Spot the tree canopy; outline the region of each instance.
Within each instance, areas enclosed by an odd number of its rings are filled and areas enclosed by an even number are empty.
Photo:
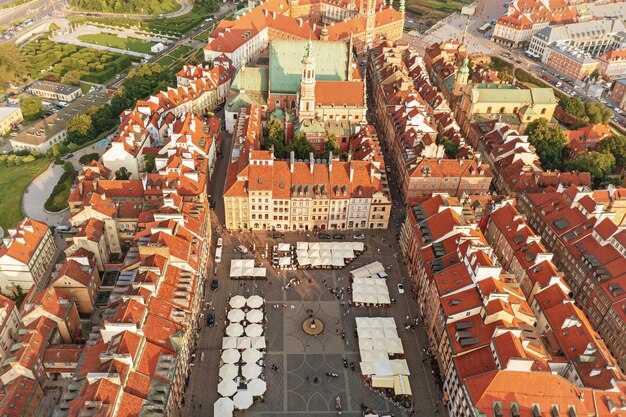
[[[458,154],[459,148],[456,144],[447,138],[444,138],[442,141],[443,148],[444,146],[445,154],[450,158],[456,158],[457,154]]]
[[[4,43],[0,43],[0,91],[4,91],[9,85],[12,82],[18,81],[28,77],[27,59],[20,52],[20,50],[14,42],[8,42]]]
[[[43,112],[43,106],[42,102],[40,98],[36,96],[20,96],[20,108],[24,119],[30,121],[35,120],[40,117]]]
[[[123,83],[125,97],[131,102],[144,98],[157,91],[167,89],[168,85],[168,76],[166,71],[157,63],[147,63],[136,68],[130,71]]]
[[[626,167],[626,136],[613,135],[600,143],[599,148],[599,152],[604,152],[612,154],[615,160],[615,164],[617,168],[622,168]]]
[[[87,114],[80,114],[71,118],[68,122],[66,127],[68,134],[68,140],[73,143],[77,144],[81,144],[89,140],[93,133],[93,126],[91,117]]]
[[[583,122],[596,124],[601,123],[608,123],[612,116],[612,112],[601,103],[589,101],[583,101],[575,97],[564,97],[560,99],[559,104],[565,112],[582,120]]]
[[[540,118],[528,124],[525,133],[528,135],[529,141],[535,148],[544,169],[563,169],[566,153],[567,155],[566,139],[562,131],[559,129],[551,127],[546,119]]]
[[[323,158],[328,159],[330,155],[331,151],[335,157],[339,155],[339,145],[338,140],[335,134],[329,134],[326,138],[324,145],[324,151],[319,155]]]
[[[68,71],[61,79],[61,83],[76,86],[80,85],[80,82],[81,76],[80,72],[76,70],[71,70],[73,71]]]
[[[575,169],[579,171],[588,172],[591,174],[593,180],[598,183],[606,179],[615,167],[615,157],[611,154],[607,152],[600,152],[592,151],[592,152],[581,154],[576,160],[570,161],[567,164],[570,169]]]
[[[265,138],[265,140],[263,148],[268,150],[274,147],[274,154],[277,159],[282,159],[286,158],[287,151],[286,151],[284,135],[284,126],[281,121],[276,119],[272,119],[266,123],[267,135]]]
[[[308,159],[311,152],[313,152],[313,146],[307,139],[305,134],[302,133],[297,135],[294,139],[288,146],[288,151],[293,151],[296,159]]]

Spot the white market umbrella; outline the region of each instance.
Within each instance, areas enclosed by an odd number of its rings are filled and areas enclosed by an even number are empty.
[[[228,363],[219,368],[219,376],[224,380],[232,380],[237,377],[238,373],[239,367],[233,364]]]
[[[257,349],[265,349],[266,347],[266,342],[265,337],[261,336],[259,337],[252,337],[251,340],[251,347]]]
[[[238,350],[242,350],[249,349],[251,346],[251,338],[249,337],[238,337],[237,339],[237,343],[236,347]]]
[[[261,373],[262,370],[260,366],[254,363],[247,363],[241,368],[242,370],[242,375],[248,380],[255,379],[253,378],[258,378]]]
[[[231,308],[243,308],[246,302],[246,298],[240,295],[235,295],[237,296],[234,296],[230,299],[229,304]]]
[[[234,403],[232,399],[226,397],[222,397],[217,400],[214,404],[214,416],[227,417],[232,417],[234,409]]]
[[[237,385],[234,380],[230,379],[232,380],[225,380],[221,381],[218,385],[218,393],[224,397],[228,397],[234,395],[237,391]]]
[[[262,380],[257,378],[250,381],[247,385],[247,390],[254,396],[258,396],[262,395],[266,392],[267,388],[267,386],[266,382]]]
[[[240,352],[235,349],[228,349],[223,352],[221,357],[223,362],[227,364],[233,364],[240,360]]]
[[[222,341],[222,349],[227,349],[236,348],[237,342],[237,338],[235,337],[224,337]]]
[[[246,390],[242,390],[237,392],[233,399],[234,404],[237,409],[241,410],[248,409],[252,405],[253,401],[253,397],[251,393]]]
[[[260,323],[263,319],[264,315],[262,311],[258,309],[253,309],[246,313],[246,320],[251,323]]]
[[[259,350],[255,349],[246,349],[242,354],[242,358],[243,362],[248,363],[254,363],[258,361],[263,355],[262,354]]]
[[[259,324],[249,324],[245,329],[246,335],[252,337],[257,337],[262,335],[263,333],[263,327]]]
[[[242,325],[238,323],[231,323],[226,329],[226,334],[229,336],[241,336],[243,333],[244,329]]]
[[[244,319],[245,315],[245,313],[240,309],[233,309],[229,311],[227,316],[229,321],[232,322],[240,322]]]
[[[259,308],[263,305],[264,301],[261,297],[257,295],[252,295],[254,296],[251,296],[247,299],[246,304],[251,308]]]

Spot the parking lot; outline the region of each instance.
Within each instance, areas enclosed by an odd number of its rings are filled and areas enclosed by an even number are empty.
[[[265,233],[224,233],[222,259],[215,269],[215,273],[207,283],[207,312],[214,311],[217,326],[202,329],[185,406],[180,415],[212,416],[212,404],[217,398],[218,371],[220,358],[221,338],[224,331],[227,299],[236,294],[247,296],[257,294],[266,298],[267,328],[266,379],[269,388],[263,400],[239,415],[266,417],[299,415],[322,416],[338,415],[334,405],[337,397],[341,399],[344,416],[362,416],[362,406],[367,406],[382,414],[392,413],[396,416],[409,415],[408,411],[399,408],[368,388],[362,380],[358,365],[359,359],[358,347],[355,336],[355,317],[394,317],[402,340],[410,369],[415,415],[422,416],[440,415],[436,410],[440,405],[440,389],[436,387],[428,362],[423,362],[421,357],[426,338],[421,327],[406,331],[404,327],[407,316],[413,319],[418,316],[409,290],[400,295],[397,285],[403,282],[409,283],[395,237],[397,229],[393,226],[389,231],[364,232],[366,251],[346,268],[334,270],[276,270],[263,257],[265,246],[285,242],[295,245],[297,241],[325,241],[312,234],[287,233],[283,239],[274,239]],[[387,269],[389,293],[398,301],[389,308],[347,308],[349,277],[349,270],[365,265],[374,261],[381,261]],[[229,278],[230,260],[243,259],[254,259],[267,269],[267,280],[233,280]],[[325,332],[317,336],[309,336],[302,331],[302,323],[308,316],[309,310],[325,324]],[[257,250],[244,255],[234,249],[241,244]],[[284,285],[294,278],[300,283],[285,290]],[[212,292],[210,282],[216,276],[219,288]],[[344,367],[343,359],[355,364],[355,371]],[[344,288],[344,294],[338,298],[330,290]],[[345,232],[346,241],[353,241],[353,233]],[[338,373],[338,377],[327,377],[326,372]],[[272,372],[272,365],[279,368]],[[202,351],[206,354],[201,362]]]

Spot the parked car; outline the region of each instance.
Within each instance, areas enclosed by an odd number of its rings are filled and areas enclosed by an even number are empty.
[[[347,237],[343,234],[335,234],[334,236],[333,234],[333,239],[338,240],[345,240],[346,238]]]
[[[285,235],[281,232],[273,232],[272,234],[272,238],[277,239],[283,239]]]
[[[356,234],[352,237],[356,240],[361,240],[365,239],[365,235],[363,233],[360,233]]]
[[[216,291],[218,288],[218,281],[217,279],[213,279],[211,283],[211,287],[212,291]]]
[[[211,209],[215,209],[216,205],[216,203],[214,199],[211,199],[210,202],[210,207]]]
[[[74,155],[73,153],[69,153],[65,155],[60,159],[64,160],[67,160],[73,157]]]
[[[322,239],[326,240],[331,239],[331,235],[330,235],[326,233],[320,233],[319,236],[320,239]]]
[[[398,291],[401,295],[402,294],[405,292],[404,288],[402,284],[399,284],[397,285]]]
[[[208,316],[207,320],[207,324],[209,327],[213,327],[215,326],[216,318],[214,313],[210,313]]]
[[[249,252],[248,248],[243,245],[239,245],[236,247],[236,251],[240,252],[242,254],[247,254]]]

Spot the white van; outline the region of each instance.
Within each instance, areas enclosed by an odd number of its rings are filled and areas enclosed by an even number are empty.
[[[217,248],[222,248],[223,246],[223,240],[222,238],[218,238],[217,243]]]
[[[221,262],[222,252],[222,248],[221,246],[216,249],[216,250],[214,259],[216,264],[218,264]]]

